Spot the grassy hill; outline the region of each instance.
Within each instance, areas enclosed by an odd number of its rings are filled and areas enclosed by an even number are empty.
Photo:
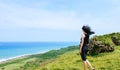
[[[70,46],[66,48],[62,48],[58,50],[52,50],[42,54],[38,54],[24,57],[25,58],[20,58],[12,60],[8,62],[0,64],[0,68],[1,68],[0,70],[83,70],[83,66],[82,61],[80,55],[76,54],[79,52],[79,46]],[[102,46],[102,47],[106,49],[106,47],[110,46],[112,45],[114,49],[112,52],[104,51],[106,53],[104,53],[100,51],[100,53],[96,55],[89,55],[88,58],[92,64],[95,68],[97,70],[120,70],[119,65],[120,67],[120,45],[118,44],[120,41],[120,33],[110,33],[112,34],[108,34],[100,36],[95,36],[91,38],[92,43],[92,45],[93,43],[92,48],[96,50],[95,48],[97,48],[98,50],[99,46],[101,50],[101,44]],[[97,41],[97,45],[96,43]],[[109,46],[106,46],[107,45]]]
[[[35,69],[37,70],[83,70],[82,60],[81,59],[79,55],[76,55],[77,52],[78,54],[78,50],[73,51],[69,52],[68,52],[62,55],[54,61],[51,62],[45,65],[40,67],[40,66]],[[88,58],[92,64],[95,68],[97,70],[120,70],[120,57],[119,59],[120,55],[120,46],[116,46],[115,49],[117,49],[113,52],[109,53],[102,53],[98,55],[94,56],[88,56]]]
[[[4,70],[83,70],[83,66],[82,61],[80,57],[80,55],[76,54],[80,51],[76,50],[73,50],[75,51],[70,51],[65,53],[61,55],[59,55],[59,57],[47,60],[46,60],[43,62],[39,62],[38,60],[36,61],[30,61],[28,62],[24,65],[16,69],[10,69],[10,67],[8,64],[9,67],[5,67],[8,68]],[[95,68],[97,70],[120,70],[120,57],[119,59],[120,55],[120,46],[116,46],[115,49],[115,51],[108,53],[101,53],[98,55],[93,56],[89,56],[87,57],[92,64]],[[21,63],[15,63],[17,64],[12,64],[11,67],[13,67],[13,68],[19,64]]]

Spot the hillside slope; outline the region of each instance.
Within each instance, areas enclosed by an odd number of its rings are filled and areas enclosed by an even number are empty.
[[[78,53],[78,50],[76,50],[74,51],[68,52],[62,55],[54,61],[49,63],[45,65],[40,67],[40,66],[35,69],[36,70],[83,70],[82,60],[81,60],[80,56],[75,53]],[[88,58],[92,64],[95,68],[97,70],[120,70],[120,57],[119,59],[120,55],[120,46],[116,46],[115,49],[115,51],[110,53],[102,53],[98,55],[94,56],[88,56]]]

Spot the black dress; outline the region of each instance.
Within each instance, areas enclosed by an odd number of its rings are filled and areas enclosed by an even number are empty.
[[[87,33],[85,36],[83,45],[81,49],[81,57],[83,61],[86,61],[86,58],[88,50],[89,39],[89,35]]]

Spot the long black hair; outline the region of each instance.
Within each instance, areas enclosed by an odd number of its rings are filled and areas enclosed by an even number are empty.
[[[92,29],[87,25],[84,25],[82,28],[82,30],[86,32],[86,33],[90,35],[96,33],[90,30]]]

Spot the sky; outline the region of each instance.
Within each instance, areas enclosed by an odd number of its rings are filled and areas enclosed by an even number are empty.
[[[3,42],[7,42],[16,41],[14,42],[21,41],[28,41],[59,41],[57,42],[64,41],[75,41],[75,42],[79,41],[82,33],[82,31],[81,29],[83,25],[89,25],[94,32],[95,30],[95,34],[93,35],[101,35],[110,33],[115,32],[120,32],[120,19],[119,21],[120,15],[120,0],[0,0],[0,41]]]

